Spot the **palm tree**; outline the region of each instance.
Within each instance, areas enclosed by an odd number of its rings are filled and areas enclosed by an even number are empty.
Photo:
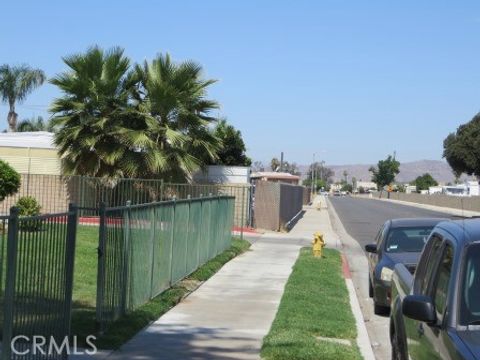
[[[169,56],[160,56],[151,62],[131,69],[129,59],[124,56],[122,48],[114,48],[108,51],[93,46],[84,54],[73,55],[63,59],[69,69],[49,81],[60,88],[64,96],[55,100],[50,108],[53,113],[52,123],[55,128],[55,141],[62,159],[64,173],[106,177],[163,177],[168,180],[183,181],[188,179],[194,170],[216,156],[220,143],[208,126],[216,120],[208,115],[209,111],[218,107],[217,103],[206,99],[206,88],[214,81],[201,79],[201,67],[191,62],[176,64],[172,63]]]
[[[217,153],[221,146],[221,142],[209,128],[217,119],[210,115],[211,111],[219,107],[216,101],[207,99],[207,88],[216,81],[202,78],[202,67],[192,61],[188,61],[177,64],[173,62],[168,54],[164,55],[160,54],[151,62],[136,66],[136,72],[139,82],[135,96],[137,109],[145,119],[148,129],[147,135],[151,141],[143,149],[150,155],[144,159],[149,161],[140,168],[150,171],[153,165],[156,171],[163,173],[170,181],[182,181],[190,179],[192,173],[200,167],[217,158]],[[149,176],[146,172],[139,171],[141,176]]]
[[[7,102],[9,106],[9,112],[7,118],[9,129],[12,132],[16,130],[18,115],[15,111],[15,107],[16,103],[23,102],[30,93],[36,88],[42,85],[45,80],[45,75],[43,71],[39,69],[33,69],[26,65],[16,66],[11,67],[7,64],[0,66],[0,95],[3,102]]]
[[[77,174],[102,177],[122,177],[134,175],[127,170],[135,166],[128,163],[128,153],[135,153],[144,145],[142,140],[147,138],[143,133],[142,122],[135,121],[139,118],[130,108],[131,92],[134,86],[130,70],[130,61],[123,53],[123,49],[117,48],[105,51],[97,47],[91,47],[86,53],[69,56],[63,59],[69,69],[53,78],[49,81],[60,88],[64,96],[53,101],[50,110],[53,114],[52,123],[55,128],[55,142],[62,160],[63,171],[67,174]]]
[[[36,118],[26,119],[19,122],[18,123],[16,127],[16,131],[19,132],[26,132],[47,131],[53,131],[53,127],[50,121],[45,122],[43,118],[44,117],[39,116]]]

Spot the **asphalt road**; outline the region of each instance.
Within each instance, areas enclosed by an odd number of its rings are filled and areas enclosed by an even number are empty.
[[[395,203],[361,198],[354,198],[348,196],[344,197],[331,197],[330,200],[347,232],[358,241],[362,248],[368,243],[372,243],[380,227],[385,221],[395,218],[437,217],[451,218],[452,216],[447,214]]]
[[[387,220],[393,218],[434,217],[442,217],[449,218],[451,215],[418,208],[391,202],[380,201],[372,199],[345,197],[329,197],[330,203],[335,211],[335,216],[331,212],[332,225],[342,240],[344,252],[348,259],[353,280],[358,298],[375,356],[377,360],[387,360],[391,358],[391,351],[389,335],[389,317],[373,315],[373,303],[368,294],[368,268],[366,254],[363,249],[364,245],[373,241],[381,225]]]

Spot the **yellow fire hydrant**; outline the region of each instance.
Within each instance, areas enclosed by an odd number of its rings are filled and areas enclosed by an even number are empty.
[[[314,235],[314,239],[312,242],[313,247],[312,248],[314,257],[322,257],[322,252],[324,245],[325,247],[325,242],[323,238],[323,234],[319,232],[316,232]]]

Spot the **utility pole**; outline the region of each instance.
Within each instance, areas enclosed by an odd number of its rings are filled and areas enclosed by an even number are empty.
[[[280,171],[278,172],[283,172],[284,157],[284,153],[282,152],[281,151],[280,166]]]
[[[315,152],[313,155],[313,159],[311,171],[311,193],[313,197],[314,191],[314,181],[315,165]]]
[[[324,169],[325,161],[322,160],[320,163],[320,180],[325,181],[326,184],[326,182],[324,178]]]

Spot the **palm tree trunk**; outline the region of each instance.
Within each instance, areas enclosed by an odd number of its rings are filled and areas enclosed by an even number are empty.
[[[8,114],[7,119],[9,125],[8,132],[14,132],[16,131],[18,115],[15,111],[15,107],[14,103],[10,103],[10,110]]]

